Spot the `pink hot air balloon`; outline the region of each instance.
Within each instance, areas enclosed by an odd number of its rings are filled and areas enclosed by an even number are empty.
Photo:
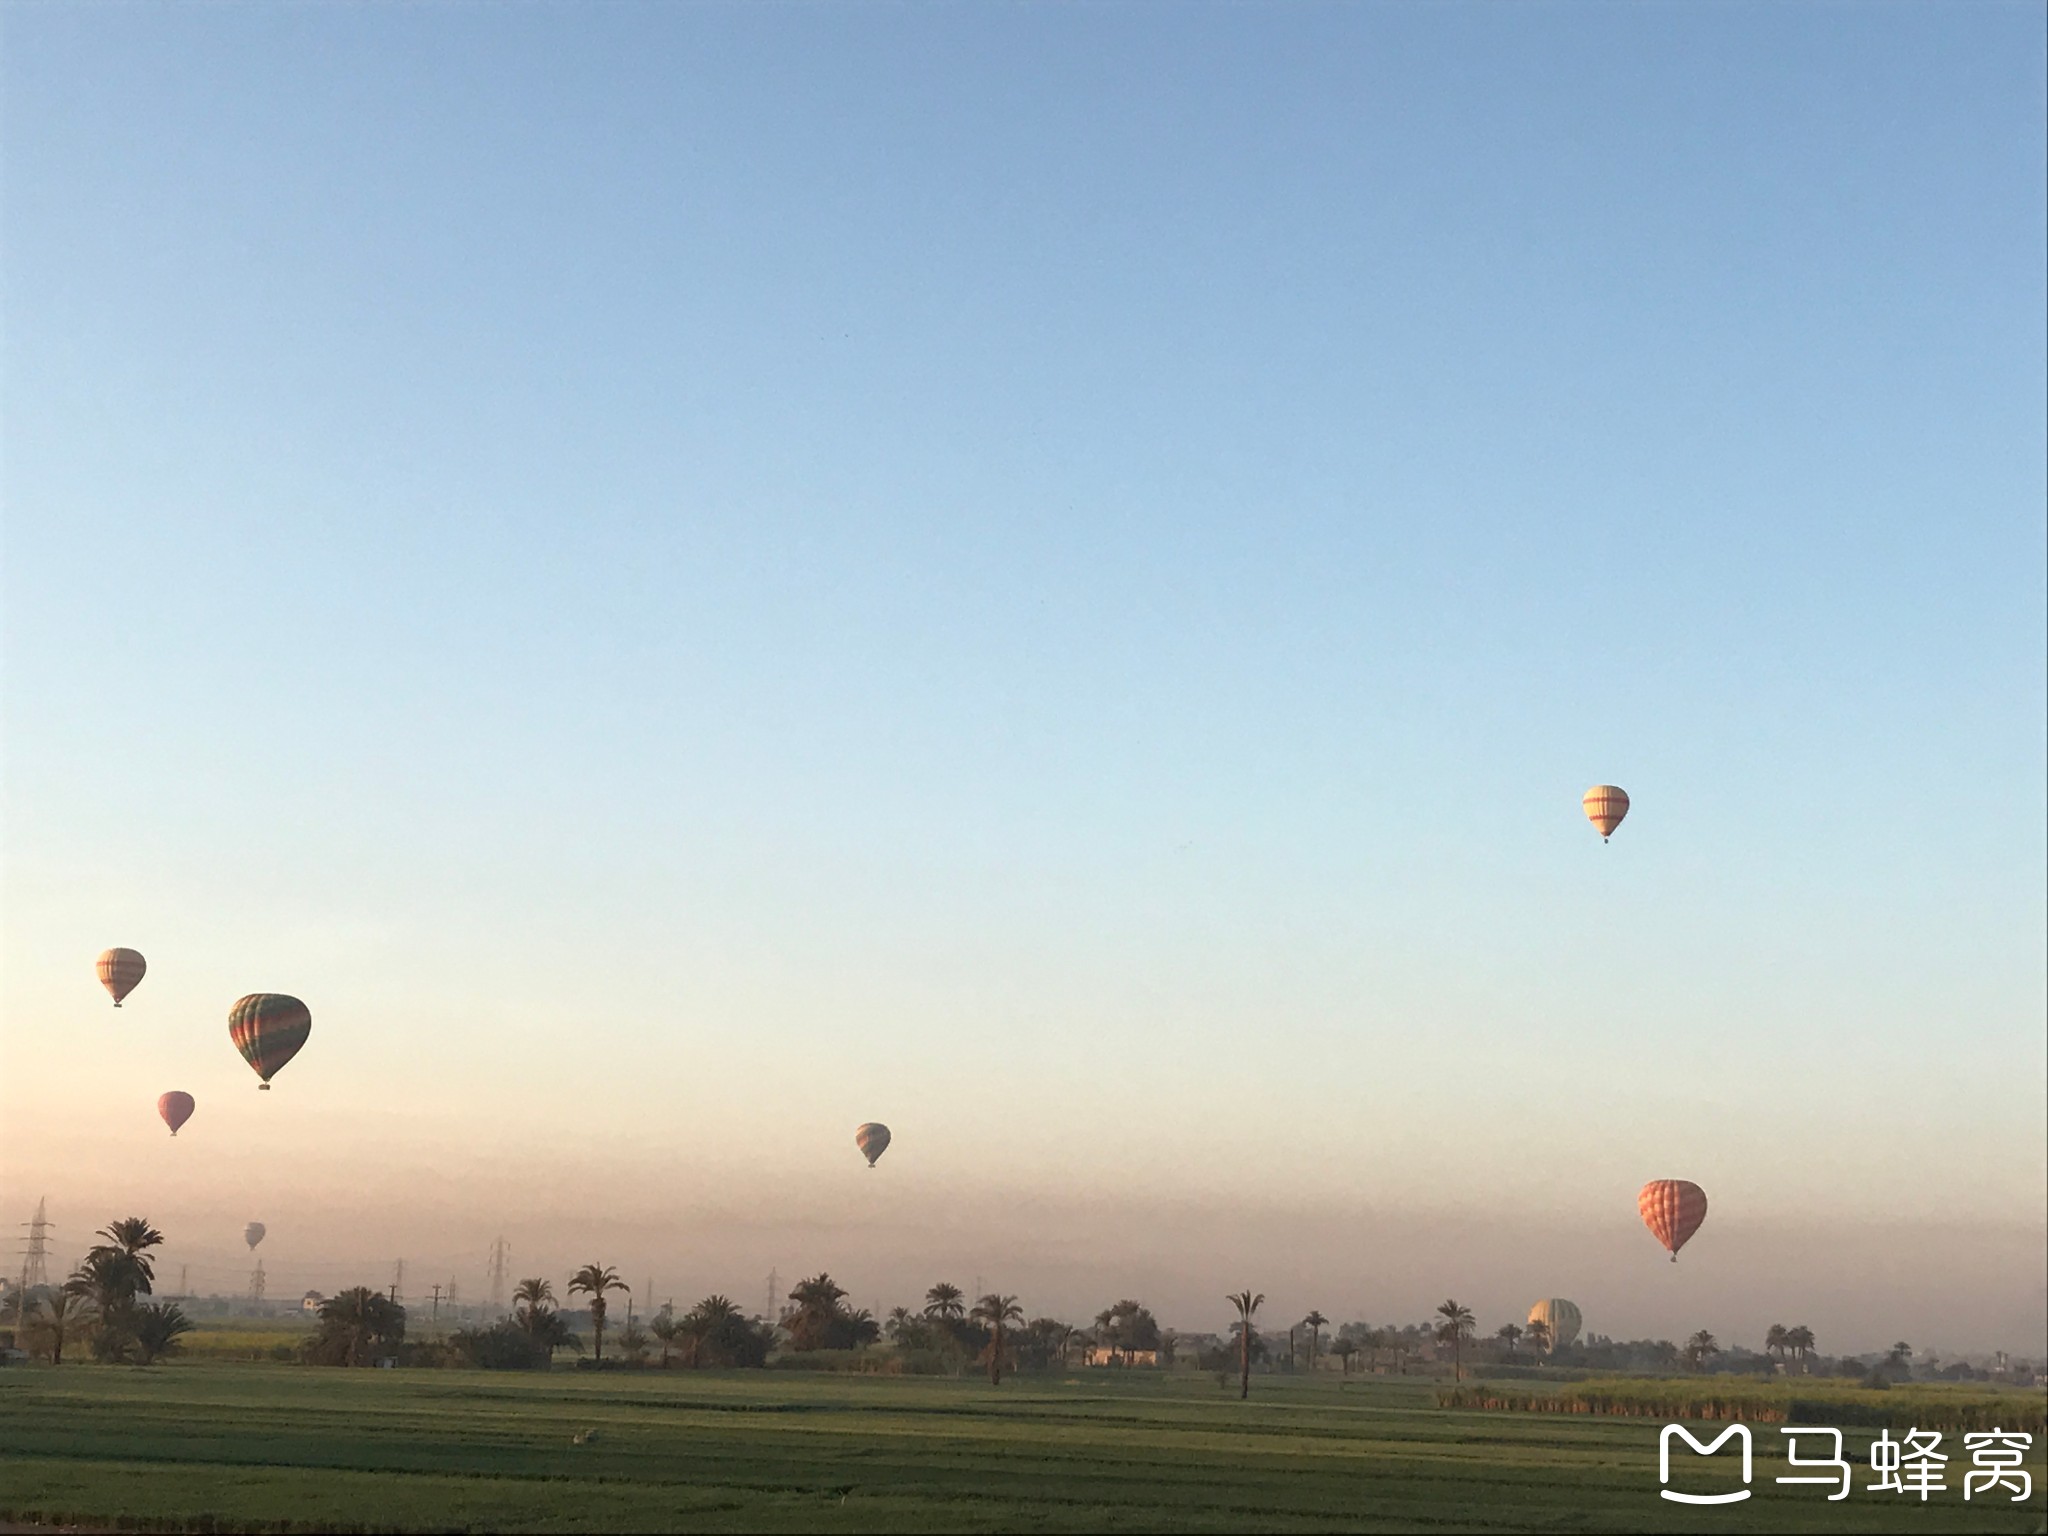
[[[1697,1184],[1683,1180],[1655,1180],[1645,1185],[1639,1193],[1639,1213],[1651,1232],[1670,1253],[1672,1262],[1677,1262],[1678,1252],[1703,1223],[1708,1207],[1707,1195]]]
[[[180,1127],[190,1119],[196,1107],[194,1098],[189,1094],[181,1091],[171,1091],[160,1096],[157,1106],[159,1115],[170,1128],[171,1133],[174,1138]]]
[[[123,999],[142,980],[146,970],[145,958],[137,951],[122,947],[105,950],[96,960],[96,970],[100,981],[113,998],[115,1007],[120,1007]]]

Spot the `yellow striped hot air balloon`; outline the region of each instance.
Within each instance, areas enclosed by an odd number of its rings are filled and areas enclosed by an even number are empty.
[[[141,981],[146,971],[146,959],[137,951],[123,947],[114,947],[103,952],[96,961],[96,970],[101,983],[111,995],[117,1008],[121,1006],[123,998]]]
[[[1580,1309],[1571,1301],[1560,1298],[1547,1298],[1536,1303],[1530,1310],[1527,1321],[1532,1324],[1541,1322],[1548,1331],[1550,1349],[1554,1350],[1568,1346],[1578,1337],[1582,1324]]]
[[[1582,810],[1606,842],[1626,816],[1630,805],[1629,797],[1623,789],[1614,785],[1595,785],[1587,790],[1582,798]]]

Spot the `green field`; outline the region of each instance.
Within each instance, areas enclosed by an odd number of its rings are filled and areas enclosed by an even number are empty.
[[[1005,1382],[755,1373],[362,1371],[196,1362],[153,1368],[15,1368],[0,1374],[0,1512],[13,1521],[64,1519],[108,1529],[886,1531],[940,1530],[2043,1531],[2041,1445],[2029,1457],[2036,1495],[2027,1505],[1962,1501],[1963,1446],[1951,1435],[1950,1490],[1925,1505],[1857,1487],[1847,1502],[1826,1503],[1824,1488],[1777,1487],[1779,1431],[1758,1425],[1755,1497],[1724,1508],[1680,1507],[1657,1499],[1657,1421],[1440,1409],[1432,1382],[1259,1380],[1247,1405],[1206,1375],[1134,1373]]]

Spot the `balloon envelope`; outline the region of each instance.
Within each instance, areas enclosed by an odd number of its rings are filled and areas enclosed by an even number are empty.
[[[245,1229],[245,1242],[252,1251],[263,1239],[267,1230],[264,1224],[260,1222],[250,1222]]]
[[[860,1126],[856,1133],[856,1146],[866,1158],[871,1169],[890,1143],[891,1134],[887,1126],[878,1123],[867,1123]]]
[[[1646,1225],[1676,1261],[1678,1252],[1702,1224],[1707,1211],[1707,1196],[1698,1184],[1683,1180],[1657,1180],[1646,1184],[1639,1193],[1639,1212]]]
[[[1566,1347],[1576,1340],[1582,1325],[1582,1316],[1578,1307],[1570,1301],[1562,1298],[1550,1298],[1537,1302],[1530,1310],[1527,1321],[1532,1324],[1540,1322],[1547,1328],[1549,1335],[1549,1349],[1554,1350]]]
[[[129,948],[115,947],[106,950],[97,958],[96,967],[99,980],[112,996],[116,1007],[120,1006],[123,998],[140,982],[146,971],[146,962],[140,953]]]
[[[171,1134],[175,1136],[180,1127],[190,1119],[196,1106],[192,1095],[181,1091],[172,1091],[161,1095],[157,1103],[158,1113],[170,1129]]]
[[[1620,824],[1626,815],[1630,804],[1628,795],[1620,787],[1612,785],[1596,785],[1586,791],[1582,799],[1582,809],[1605,841]]]
[[[300,1000],[283,994],[250,994],[238,1000],[229,1013],[229,1032],[233,1043],[261,1080],[261,1087],[268,1090],[270,1078],[296,1055],[310,1034],[310,1012]]]

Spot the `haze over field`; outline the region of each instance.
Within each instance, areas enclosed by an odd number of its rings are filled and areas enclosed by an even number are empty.
[[[1280,1314],[1413,1320],[1451,1293],[1495,1323],[1567,1294],[1599,1333],[1759,1341],[1770,1321],[1809,1321],[1827,1348],[2048,1349],[2048,929],[2044,16],[2036,5],[1459,8],[12,8],[0,33],[6,514],[0,1210],[19,1222],[48,1194],[63,1263],[110,1217],[142,1212],[169,1234],[163,1263],[238,1288],[243,1221],[264,1219],[272,1294],[408,1275],[477,1286],[498,1233],[525,1274],[601,1259],[681,1300],[826,1268],[876,1309],[979,1274],[1039,1311],[1081,1315],[1138,1294],[1169,1324],[1220,1328],[1225,1289],[1264,1289]],[[258,989],[306,999],[312,1040],[265,1095],[225,1038],[228,1005]],[[1675,1268],[1635,1220],[1635,1189],[1656,1176],[1698,1180],[1713,1209]],[[150,973],[118,1014],[92,980],[95,954],[138,948]],[[1577,810],[1593,782],[1625,785],[1636,808],[1605,847]],[[174,1087],[199,1103],[174,1143],[152,1109]],[[871,1174],[851,1138],[874,1118],[897,1138]]]

